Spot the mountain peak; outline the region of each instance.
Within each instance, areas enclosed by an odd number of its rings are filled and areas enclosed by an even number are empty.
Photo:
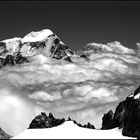
[[[25,36],[24,37],[22,40],[22,43],[27,42],[33,42],[42,41],[48,38],[48,36],[53,35],[53,32],[49,29],[44,29],[40,31],[35,31],[37,32],[33,31],[31,32]]]
[[[22,38],[18,37],[15,37],[11,39],[7,39],[2,41],[0,41],[0,57],[1,61],[0,65],[1,67],[6,65],[8,64],[13,65],[19,63],[17,64],[29,62],[28,59],[30,57],[37,56],[38,54],[42,54],[43,56],[52,58],[57,59],[64,59],[68,61],[71,61],[69,57],[70,56],[74,54],[69,48],[69,47],[62,42],[58,37],[58,36],[53,33],[50,29],[43,29],[45,30],[37,31],[33,31],[28,34]],[[10,55],[10,57],[10,61],[6,61],[9,59],[6,59],[7,57],[9,58]],[[21,55],[20,56],[20,57],[17,56]],[[16,60],[19,59],[21,60]],[[27,61],[22,61],[25,60]]]

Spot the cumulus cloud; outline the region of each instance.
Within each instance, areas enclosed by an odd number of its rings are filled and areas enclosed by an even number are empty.
[[[107,53],[111,52],[112,53],[127,54],[135,54],[134,50],[132,49],[127,48],[120,43],[121,42],[115,41],[114,42],[110,42],[106,44],[96,43],[92,42],[94,43],[89,43],[85,46],[84,50],[87,51],[92,50],[94,52],[102,52]]]
[[[44,101],[52,101],[56,100],[61,99],[61,96],[59,92],[53,93],[54,95],[49,94],[46,92],[42,91],[38,91],[32,94],[29,94],[29,98],[36,100],[37,100],[41,101],[39,100]]]
[[[82,123],[91,122],[97,128],[101,127],[103,113],[107,113],[110,109],[114,110],[119,102],[124,99],[128,95],[139,85],[140,75],[140,59],[135,53],[132,49],[124,48],[118,41],[113,43],[107,43],[106,45],[100,44],[90,44],[91,49],[83,51],[83,54],[87,55],[88,60],[77,56],[71,56],[72,63],[67,62],[63,60],[59,60],[51,59],[47,57],[43,54],[39,54],[35,56],[27,58],[31,62],[27,64],[17,65],[12,67],[8,65],[0,70],[0,124],[6,131],[13,135],[15,135],[23,130],[27,128],[32,119],[42,111],[45,111],[46,113],[51,112],[55,115],[59,117],[71,117]],[[98,51],[92,50],[95,46],[99,48]],[[6,116],[10,116],[10,121],[8,117],[3,117]],[[4,123],[8,125],[4,126]]]

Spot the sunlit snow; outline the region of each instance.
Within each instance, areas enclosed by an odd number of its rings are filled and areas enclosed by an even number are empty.
[[[28,129],[24,131],[20,134],[12,138],[15,139],[134,139],[134,138],[122,136],[121,132],[122,131],[117,128],[110,130],[96,130],[84,128],[82,128],[78,126],[72,122],[70,121],[71,122],[66,122],[63,124],[59,126],[51,128],[43,129]]]
[[[22,40],[22,42],[32,42],[41,41],[47,38],[48,36],[53,34],[53,32],[52,31],[48,29],[44,29],[44,30],[36,32],[32,32],[26,35]]]

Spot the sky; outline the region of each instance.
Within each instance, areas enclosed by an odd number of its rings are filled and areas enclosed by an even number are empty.
[[[99,43],[105,43],[115,41],[121,42],[124,46],[135,49],[136,47],[136,43],[140,41],[140,2],[138,1],[11,1],[13,2],[7,1],[0,1],[0,40],[11,38],[17,36],[22,37],[32,31],[37,31],[48,28],[52,30],[61,40],[73,50],[81,49],[88,43],[94,42]]]

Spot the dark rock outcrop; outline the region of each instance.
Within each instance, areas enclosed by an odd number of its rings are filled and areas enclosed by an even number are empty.
[[[15,63],[18,64],[28,63],[29,61],[28,62],[27,58],[23,57],[19,52],[16,57],[14,59]]]
[[[31,49],[41,49],[46,47],[45,42],[38,41],[36,42],[30,42],[29,44],[31,47]]]
[[[53,113],[49,113],[48,117],[45,113],[41,112],[41,114],[37,116],[32,120],[31,124],[30,124],[28,129],[43,128],[49,128],[54,127],[60,125],[66,121],[74,121],[72,122],[80,127],[92,129],[95,129],[94,125],[93,125],[88,122],[87,124],[83,125],[79,123],[78,123],[74,120],[72,120],[69,116],[67,120],[63,119],[65,118],[59,119],[55,118],[52,114]]]
[[[72,122],[80,127],[92,129],[95,129],[94,125],[93,125],[88,122],[87,124],[83,125],[77,122],[69,117],[68,118],[67,122],[68,121],[74,121]]]
[[[10,139],[11,137],[11,136],[7,134],[0,128],[0,139]]]
[[[35,128],[33,129],[38,128],[49,128],[57,126],[65,122],[65,119],[64,118],[60,119],[56,119],[50,112],[48,117],[45,113],[42,112],[41,114],[34,118],[30,125],[29,124],[29,129],[32,129]]]
[[[132,98],[127,98],[125,102],[126,106],[126,108],[124,116],[125,116],[124,127],[122,133],[123,135],[128,136],[135,137],[139,137],[140,139],[140,101],[138,100],[136,100]]]
[[[5,59],[1,58],[1,67],[4,66],[9,65],[14,66],[15,64],[19,64],[28,63],[29,61],[19,53],[15,56],[9,55],[7,55]]]
[[[73,122],[79,126],[80,127],[92,129],[95,129],[94,125],[93,125],[88,122],[87,124],[83,125],[79,123],[78,123],[74,120]]]
[[[83,54],[79,56],[81,57],[82,58],[88,59],[86,55]]]
[[[114,127],[124,128],[125,116],[126,106],[125,101],[123,101],[120,103],[119,104],[116,109],[113,120],[114,122]]]
[[[63,59],[69,62],[73,63],[71,59],[69,58],[71,57],[67,57]]]
[[[111,109],[108,113],[104,114],[103,118],[102,119],[102,128],[100,128],[104,130],[105,129],[110,129],[114,128],[114,124],[113,120],[114,114],[112,110]]]
[[[53,56],[52,57],[57,59],[61,59],[65,57],[66,55],[67,57],[66,50],[66,46],[64,45],[59,44],[58,43],[57,48],[55,51]]]
[[[135,90],[134,94],[129,95],[124,101],[120,102],[115,111],[114,116],[112,119],[113,114],[107,113],[110,117],[106,117],[106,115],[104,115],[103,119],[102,128],[108,129],[109,128],[113,128],[117,127],[122,128],[122,133],[124,136],[135,137],[140,138],[140,87],[139,87]],[[111,119],[108,119],[109,118]]]
[[[115,112],[114,119],[115,126],[120,126],[118,127],[123,128],[122,134],[126,136],[135,137],[136,137],[140,138],[140,101],[139,97],[140,91],[140,87],[138,87],[135,91],[133,95],[127,97],[125,101],[121,102],[118,106]]]
[[[5,50],[6,53],[6,43],[2,42],[0,42],[0,55],[2,55]],[[8,51],[7,50],[7,52],[8,52]]]
[[[4,60],[3,66],[8,65],[14,65],[15,64],[14,57],[15,56],[9,55],[8,54]]]

